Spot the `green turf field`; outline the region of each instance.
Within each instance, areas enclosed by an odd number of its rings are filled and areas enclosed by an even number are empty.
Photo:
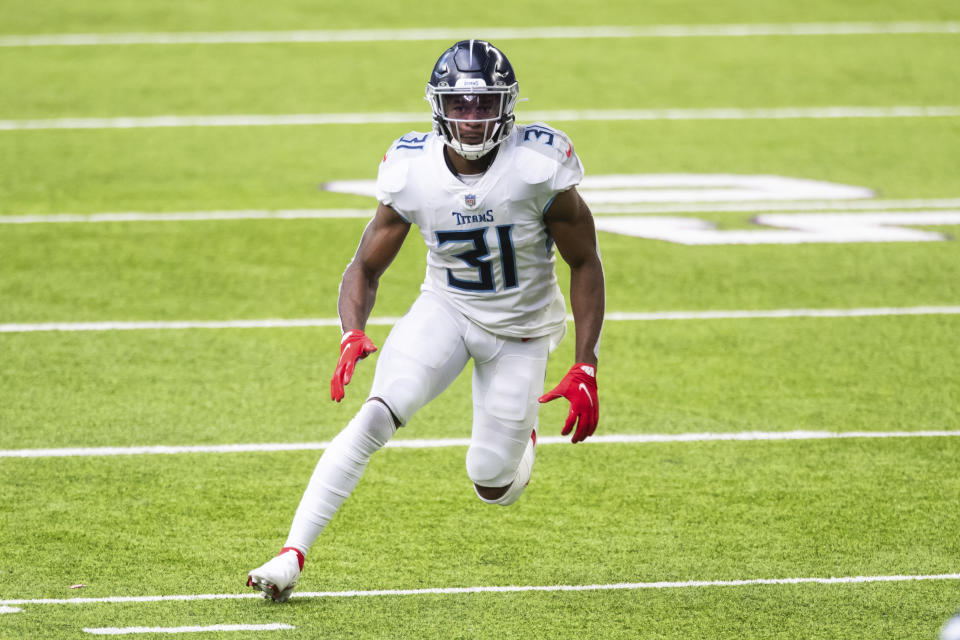
[[[377,0],[354,2],[98,2],[0,0],[0,578],[0,639],[91,638],[95,632],[211,638],[931,638],[960,607],[960,350],[960,5],[946,0],[772,2],[495,2],[469,12],[452,3],[427,9]],[[698,199],[698,185],[665,202],[661,183],[622,206],[588,199],[598,218],[704,220],[720,239],[704,246],[601,231],[608,313],[598,367],[602,422],[592,444],[555,442],[567,410],[558,401],[541,409],[537,467],[525,496],[508,509],[477,501],[463,465],[471,415],[469,371],[394,438],[444,445],[384,449],[311,552],[295,598],[285,606],[263,601],[245,587],[246,573],[278,551],[320,450],[355,413],[372,379],[373,362],[363,362],[341,405],[329,402],[329,380],[337,359],[336,299],[339,280],[375,204],[369,196],[324,190],[331,180],[372,180],[392,139],[430,127],[422,86],[449,37],[409,38],[412,30],[435,29],[470,37],[501,28],[657,27],[716,27],[712,36],[681,28],[669,37],[546,37],[529,32],[496,41],[516,67],[523,98],[516,115],[546,112],[572,138],[590,176],[777,176],[869,188],[873,196],[853,202],[814,197],[794,202]],[[868,217],[894,211],[918,217],[900,227],[944,234],[935,241],[722,244],[736,232],[765,232],[753,216],[784,212]],[[365,30],[359,42],[11,45],[15,36],[299,31],[338,35]],[[383,279],[369,334],[378,345],[416,296],[426,260],[419,234],[414,233]],[[729,25],[842,25],[852,22],[870,33],[736,36]],[[362,123],[294,125],[268,120],[298,114],[355,115]],[[118,118],[213,117],[196,125],[120,127]],[[550,360],[551,387],[573,362],[570,335]],[[267,116],[262,125],[225,126],[227,117]],[[278,219],[275,212],[290,211],[333,216]],[[791,117],[760,116],[758,110],[797,110]],[[378,124],[371,115],[414,114]],[[843,107],[846,117],[825,117],[822,110]]]

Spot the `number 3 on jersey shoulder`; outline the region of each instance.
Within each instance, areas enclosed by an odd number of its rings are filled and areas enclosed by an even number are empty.
[[[493,263],[489,260],[490,251],[486,238],[490,226],[474,229],[436,232],[438,246],[450,243],[461,243],[469,245],[466,250],[454,256],[478,271],[478,280],[466,280],[456,277],[451,269],[447,269],[448,286],[462,290],[488,292],[498,290],[494,280]],[[503,289],[518,287],[516,259],[512,238],[513,225],[500,225],[495,228],[503,279]]]

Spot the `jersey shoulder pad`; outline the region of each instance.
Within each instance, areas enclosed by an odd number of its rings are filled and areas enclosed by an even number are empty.
[[[540,184],[549,180],[559,172],[566,164],[575,164],[579,162],[574,155],[572,143],[565,133],[539,122],[520,126],[517,129],[518,174],[529,184]]]
[[[411,132],[394,141],[383,157],[378,172],[376,187],[378,193],[396,193],[402,190],[405,185],[410,162],[422,154],[432,133]]]

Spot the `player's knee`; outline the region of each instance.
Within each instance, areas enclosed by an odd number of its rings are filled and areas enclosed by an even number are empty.
[[[478,487],[493,488],[500,488],[509,486],[515,474],[515,469],[508,467],[506,459],[498,452],[485,446],[473,444],[468,450],[466,458],[466,465],[468,476]]]
[[[392,373],[375,379],[371,394],[371,399],[379,402],[386,406],[401,425],[406,423],[418,409],[426,403],[425,391],[422,383],[417,378],[397,373]]]
[[[359,452],[362,456],[367,457],[380,448],[384,446],[396,430],[393,415],[388,407],[383,403],[374,401],[367,401],[361,408],[351,421],[334,439],[331,443],[331,448],[341,448],[347,450]]]
[[[500,470],[500,475],[490,481],[479,481],[474,477],[474,486],[478,497],[486,503],[507,506],[517,501],[529,483],[535,458],[535,440],[529,440],[518,465],[514,466],[504,463],[504,459],[491,450],[477,446],[472,446],[468,453],[468,470],[471,462],[479,467],[484,462],[489,466],[485,469],[474,469],[480,476],[479,471],[484,470],[483,475],[490,475],[495,472],[495,467]],[[470,451],[475,452],[472,457]]]
[[[371,397],[367,402],[376,402],[382,405],[387,411],[389,413],[394,425],[394,427],[398,428],[402,426],[402,422],[390,406],[388,402],[382,398],[378,397]]]

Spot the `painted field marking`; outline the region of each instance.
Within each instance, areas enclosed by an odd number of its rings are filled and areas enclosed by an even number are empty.
[[[863,439],[960,437],[960,430],[876,431],[851,431],[847,432],[795,430],[779,432],[754,431],[722,433],[634,434],[611,434],[595,435],[584,442],[591,444],[639,444],[717,442],[788,441],[847,439]],[[297,443],[265,443],[173,446],[167,445],[113,447],[88,447],[0,450],[0,458],[33,458],[96,457],[130,455],[172,455],[202,453],[224,454],[299,451],[320,451],[329,447],[330,441]],[[470,446],[470,438],[418,439],[400,439],[389,440],[385,447],[399,449],[424,449]],[[567,444],[570,437],[557,436],[539,436],[537,445]]]
[[[803,107],[745,109],[737,108],[687,109],[577,110],[567,110],[526,112],[521,115],[524,122],[543,120],[553,122],[602,121],[727,120],[834,119],[867,118],[907,118],[960,117],[960,106],[947,105],[943,106],[897,106],[881,107],[859,106]],[[16,119],[0,120],[0,130],[119,129],[194,127],[360,125],[381,124],[429,124],[429,114],[421,112],[378,113],[281,114],[271,115],[216,115],[82,118]]]
[[[325,30],[118,33],[0,35],[0,47],[127,45],[316,43],[423,41],[455,41],[469,36],[490,40],[542,39],[671,38],[778,36],[823,36],[925,34],[960,34],[960,22],[946,21],[909,22],[860,22],[669,25],[523,28],[519,27],[500,27],[482,28],[468,33],[464,30],[444,28],[407,29]]]
[[[605,321],[654,321],[740,319],[817,318],[842,318],[931,315],[960,315],[960,306],[917,306],[843,309],[799,309],[672,311],[646,312],[606,312]],[[89,322],[12,323],[0,324],[0,333],[62,332],[160,330],[225,329],[264,329],[340,327],[339,318],[305,318],[301,319],[268,319],[212,321],[112,321]],[[367,324],[377,326],[391,326],[398,321],[398,316],[370,317]],[[574,321],[572,315],[568,315],[567,322]]]
[[[484,586],[407,589],[359,590],[294,593],[292,597],[299,599],[446,595],[493,593],[554,592],[572,592],[624,590],[654,590],[696,588],[815,584],[832,585],[960,580],[960,572],[947,574],[828,577],[803,577],[760,579],[667,581],[577,585]],[[213,594],[150,596],[115,596],[99,598],[26,599],[0,601],[0,605],[66,605],[148,603],[223,600],[236,600],[262,597],[261,593],[221,593]]]
[[[624,214],[695,213],[765,213],[769,212],[854,211],[880,212],[889,210],[934,209],[949,209],[960,208],[960,198],[946,198],[942,199],[908,199],[890,200],[870,199],[848,200],[812,200],[777,202],[765,201],[743,202],[722,202],[634,203],[614,204],[610,203],[594,204],[588,203],[595,214],[617,215]]]
[[[340,327],[340,318],[306,318],[304,319],[274,319],[211,321],[133,321],[129,322],[117,321],[64,323],[8,324],[0,324],[0,333],[14,333],[44,331],[109,331],[154,330],[217,329],[241,329],[254,328],[259,329],[317,327]],[[368,320],[367,324],[392,326],[400,317],[379,317]]]
[[[951,240],[951,236],[937,232],[912,228],[919,226],[943,226],[960,225],[960,209],[928,212],[918,211],[900,211],[841,213],[826,212],[808,213],[769,213],[753,217],[752,222],[761,228],[747,229],[721,229],[712,221],[689,217],[645,216],[608,216],[594,218],[598,231],[692,246],[719,245],[756,245],[822,243],[842,243],[939,242]]]
[[[173,221],[207,221],[263,219],[291,220],[298,219],[327,219],[372,218],[374,211],[374,207],[363,209],[316,209],[294,210],[221,210],[178,212],[116,212],[81,214],[66,213],[4,216],[0,215],[0,224],[76,223],[136,222]]]
[[[576,188],[591,208],[612,205],[646,203],[763,202],[821,200],[848,201],[852,200],[871,201],[876,195],[875,191],[866,187],[812,179],[766,174],[694,173],[643,173],[639,174],[606,174],[585,176]],[[339,180],[322,183],[321,188],[326,191],[376,198],[376,184],[374,180]]]
[[[171,634],[244,631],[264,631],[287,630],[295,629],[296,627],[280,623],[271,623],[269,624],[220,624],[205,626],[159,627],[93,628],[83,628],[84,632],[95,635],[119,635],[142,634]]]
[[[735,202],[621,203],[623,204],[592,202],[587,193],[585,199],[595,215],[613,215],[673,213],[751,213],[819,211],[856,211],[879,212],[890,210],[928,209],[932,210],[960,208],[960,198],[884,200],[865,199],[855,200],[810,200],[781,202],[767,201]],[[237,210],[184,211],[180,212],[140,212],[62,213],[15,215],[0,215],[0,225],[101,223],[191,221],[336,219],[370,219],[375,207],[354,209]]]
[[[747,319],[804,318],[840,318],[933,315],[955,315],[960,313],[960,306],[917,306],[919,307],[840,309],[789,309],[767,310],[722,310],[712,311],[614,312],[607,313],[603,319],[611,321],[650,321],[675,320]],[[568,321],[573,321],[572,316],[568,316]]]

